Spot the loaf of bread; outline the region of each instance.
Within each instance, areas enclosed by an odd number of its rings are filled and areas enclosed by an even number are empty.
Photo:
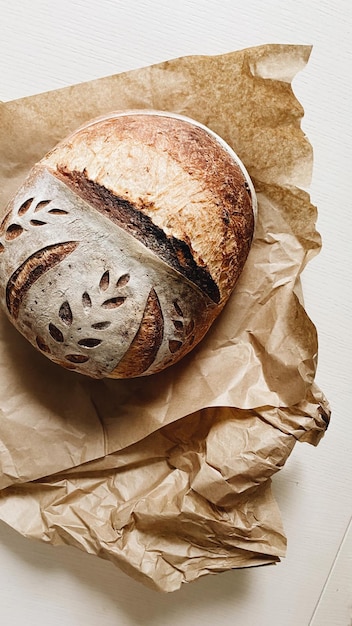
[[[210,130],[188,118],[164,112],[138,110],[118,112],[90,121],[61,142],[34,167],[6,210],[0,229],[0,301],[11,322],[35,347],[55,363],[92,377],[128,378],[153,374],[177,362],[201,340],[227,301],[244,266],[252,242],[256,204],[253,186],[242,164],[227,144]]]

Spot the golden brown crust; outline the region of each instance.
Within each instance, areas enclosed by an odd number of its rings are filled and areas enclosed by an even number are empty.
[[[201,128],[179,119],[165,116],[156,116],[139,114],[135,115],[131,114],[118,117],[112,117],[105,120],[96,125],[89,125],[86,129],[82,129],[72,141],[72,145],[80,135],[82,143],[88,145],[94,137],[101,137],[106,142],[113,142],[134,141],[149,147],[160,153],[166,153],[179,164],[182,169],[194,178],[202,181],[205,189],[211,189],[212,193],[230,210],[230,215],[235,211],[251,213],[251,201],[246,198],[249,193],[243,194],[242,206],[237,207],[237,195],[233,199],[233,190],[245,189],[243,174],[238,167],[234,167],[234,161],[230,154],[220,147],[216,140]]]
[[[165,116],[137,114],[112,117],[86,126],[60,145],[42,162],[54,171],[62,170],[80,172],[89,180],[105,188],[120,198],[130,202],[142,213],[150,218],[155,225],[163,229],[167,237],[174,237],[187,245],[198,266],[206,268],[220,291],[220,303],[227,300],[242,269],[252,241],[254,222],[252,200],[246,179],[233,157],[214,137],[201,128],[179,119]]]

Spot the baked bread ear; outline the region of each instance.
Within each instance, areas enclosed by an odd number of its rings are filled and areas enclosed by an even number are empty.
[[[54,362],[92,377],[125,378],[153,374],[176,362],[201,340],[228,299],[243,268],[252,241],[256,203],[253,186],[243,166],[230,148],[209,129],[185,117],[163,112],[138,110],[113,113],[87,123],[59,144],[34,167],[8,207],[0,228],[0,296],[3,307],[13,324],[33,345]]]

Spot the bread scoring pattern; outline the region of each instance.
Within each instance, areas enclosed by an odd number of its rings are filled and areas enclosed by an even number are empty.
[[[138,376],[155,372],[163,368],[165,363],[175,362],[188,351],[206,326],[195,326],[199,298],[203,299],[202,311],[212,310],[214,304],[197,289],[195,298],[194,286],[157,257],[154,253],[128,233],[99,214],[81,198],[44,168],[38,168],[29,180],[19,197],[14,200],[1,225],[0,235],[1,255],[4,263],[0,263],[1,297],[11,320],[35,347],[53,361],[69,369],[95,377],[108,376],[119,378]]]
[[[124,117],[117,114],[88,124],[59,144],[35,166],[11,203],[0,227],[0,301],[12,323],[34,346],[53,361],[67,368],[97,378],[106,376],[124,378],[153,374],[180,360],[201,340],[228,299],[241,272],[252,240],[254,220],[252,188],[233,154],[210,132],[196,124],[169,115],[128,114]]]
[[[113,193],[103,186],[87,178],[85,172],[71,171],[59,166],[53,173],[61,179],[85,200],[91,204],[100,212],[140,241],[172,267],[190,280],[217,304],[220,299],[220,292],[207,267],[199,265],[193,257],[191,245],[186,241],[173,236],[167,236],[163,229],[153,223],[152,219],[139,207],[127,199]]]
[[[77,310],[73,310],[68,299],[61,304],[54,321],[49,322],[47,329],[51,339],[57,344],[64,344],[67,339],[67,335],[72,327],[76,322],[80,325],[84,315],[88,317],[92,323],[84,327],[89,330],[89,336],[84,336],[77,340],[77,352],[64,354],[64,360],[70,362],[65,365],[70,369],[73,367],[68,364],[80,364],[87,363],[90,359],[89,353],[83,354],[78,351],[87,348],[89,352],[93,349],[101,345],[104,341],[109,340],[109,337],[105,338],[103,331],[107,330],[112,324],[111,320],[105,320],[97,322],[93,322],[95,305],[94,300],[94,296],[91,297],[87,291],[82,293],[80,301],[81,308],[76,306]],[[102,275],[99,282],[99,290],[102,294],[110,291],[109,297],[96,305],[104,309],[112,310],[123,305],[127,297],[126,292],[123,288],[128,284],[130,278],[129,274],[124,274],[118,278],[114,285],[111,285],[112,279],[110,271],[105,271]],[[55,350],[49,347],[48,342],[41,336],[36,336],[36,343],[40,350],[49,354],[53,352],[55,357]],[[154,359],[148,364],[151,365]]]
[[[69,254],[77,247],[77,242],[69,241],[44,247],[28,257],[13,273],[8,280],[6,287],[6,302],[9,313],[17,320],[21,304],[26,294],[36,281],[45,273],[61,262]]]

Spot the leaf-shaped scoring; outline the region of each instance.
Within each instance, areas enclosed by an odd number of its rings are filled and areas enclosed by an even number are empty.
[[[18,210],[18,215],[21,216],[25,214],[29,209],[34,199],[35,198],[30,198],[21,204],[21,205]]]
[[[81,346],[89,348],[93,348],[96,347],[102,343],[102,341],[101,339],[91,338],[84,338],[80,340],[79,339],[78,344]]]
[[[23,227],[18,224],[14,223],[13,223],[8,226],[8,227],[6,231],[5,238],[7,240],[12,240],[18,237],[22,234],[24,230]]]
[[[92,302],[88,292],[84,292],[82,296],[82,304],[84,309],[90,309],[92,306]]]
[[[118,307],[122,305],[126,299],[125,297],[113,297],[103,302],[102,307],[102,308],[109,309],[113,309]]]
[[[116,287],[120,288],[128,284],[128,283],[130,279],[130,274],[126,273],[127,274],[123,274],[118,280],[116,284]]]
[[[51,201],[52,200],[43,200],[45,201],[40,201],[36,206],[34,212],[37,212],[41,210],[47,206]]]
[[[108,289],[110,282],[110,275],[109,271],[105,271],[102,276],[99,283],[99,286],[102,291],[106,291]]]
[[[49,209],[48,212],[49,214],[58,215],[67,215],[68,213],[68,211],[63,209],[55,208],[51,208],[53,209]]]
[[[65,325],[69,326],[72,324],[73,320],[73,316],[71,308],[68,301],[64,301],[66,302],[63,302],[59,310],[59,316],[61,320]]]
[[[46,224],[47,223],[41,220],[33,219],[31,221],[30,219],[30,224],[34,226],[41,226]]]
[[[102,321],[104,322],[100,322],[94,323],[90,326],[94,329],[99,330],[103,330],[107,328],[111,325],[111,322],[109,321]]]

